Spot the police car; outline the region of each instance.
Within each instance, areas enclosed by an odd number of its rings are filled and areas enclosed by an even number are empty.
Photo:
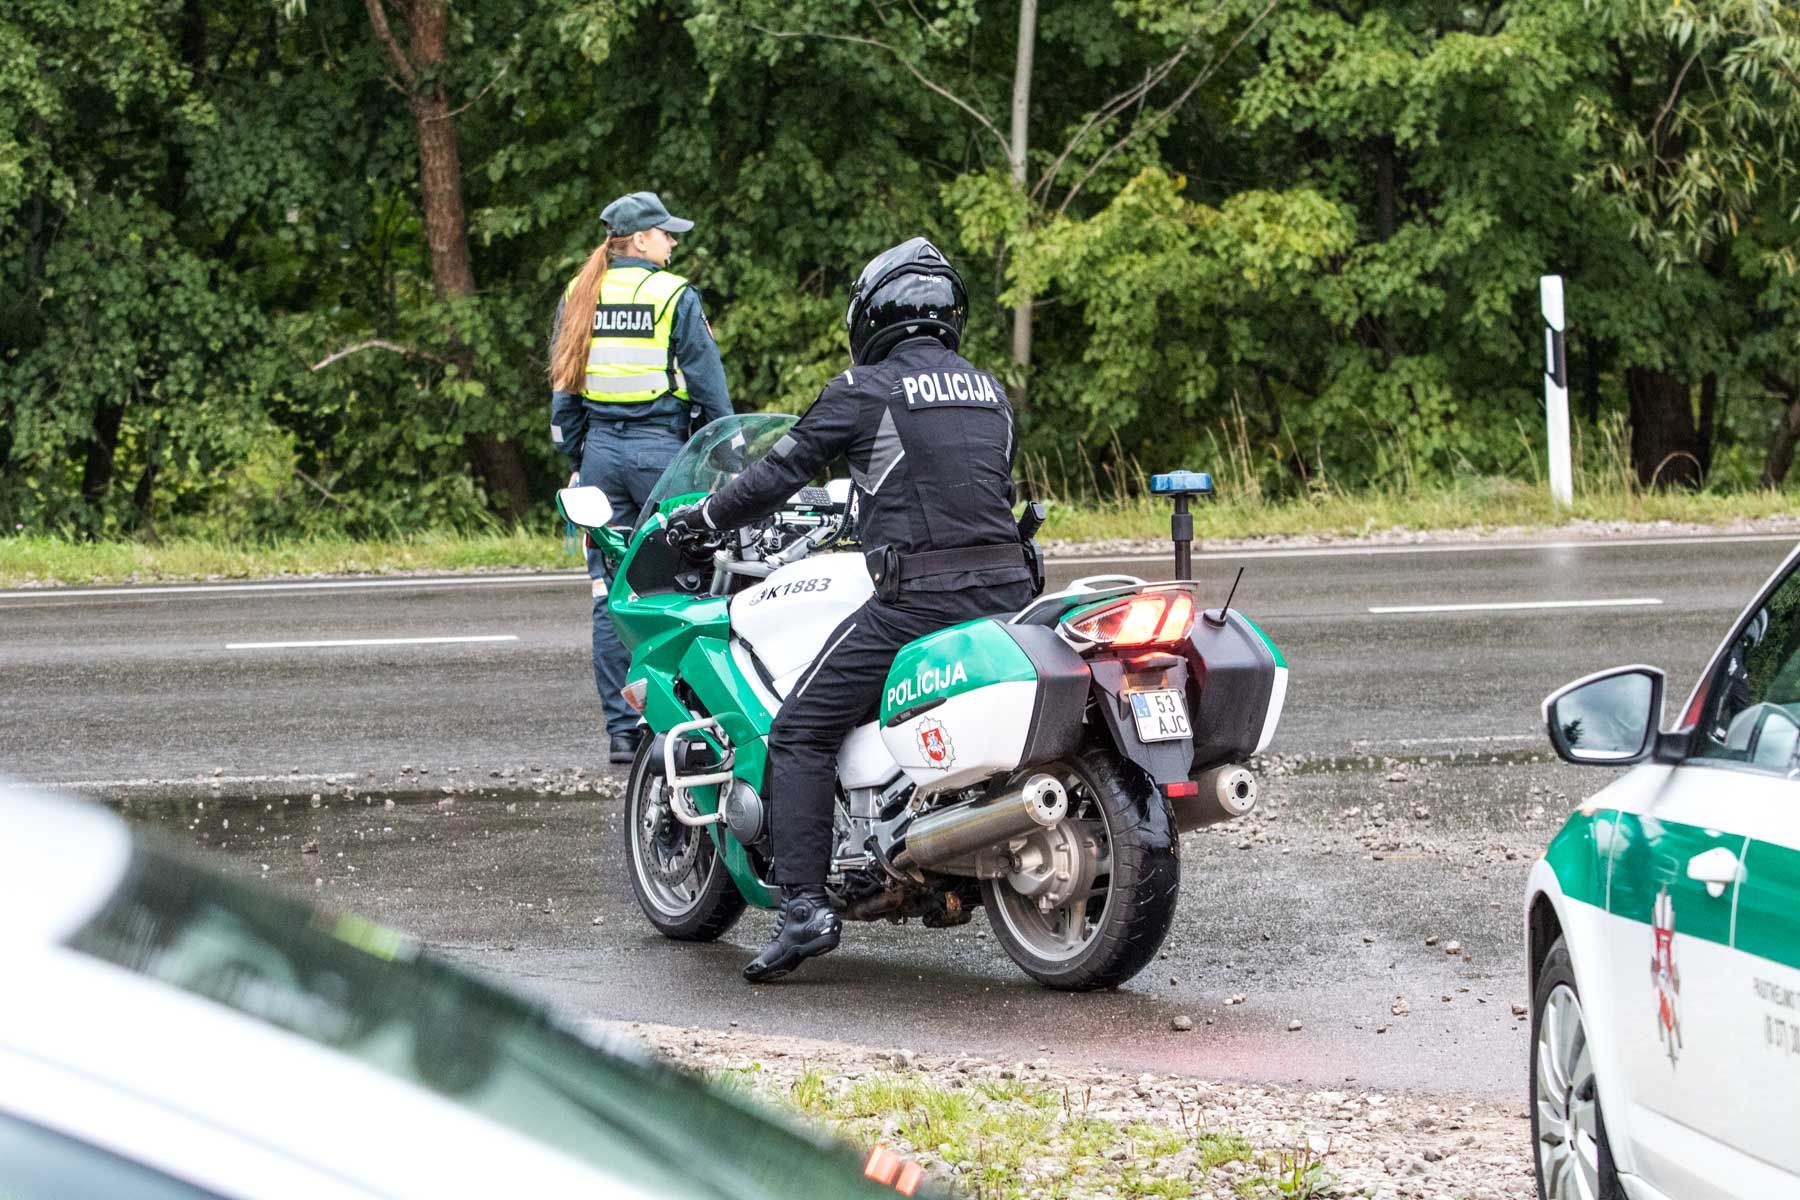
[[[1554,750],[1570,763],[1634,767],[1591,797],[1566,823],[1529,875],[1527,913],[1532,1011],[1531,1114],[1540,1197],[1566,1200],[1800,1197],[1800,552],[1795,551],[1736,621],[1670,731],[1660,731],[1665,675],[1653,666],[1626,666],[1578,680],[1545,699],[1544,712]]]
[[[715,1200],[912,1195],[919,1185],[917,1165],[892,1161],[868,1173],[847,1149],[827,1145],[625,1048],[602,1046],[568,1031],[531,1004],[422,955],[407,939],[351,915],[325,914],[269,888],[218,877],[133,836],[107,811],[0,786],[0,1196],[7,1200],[132,1197],[144,1200],[369,1200],[374,1197],[603,1197],[609,1200]]]

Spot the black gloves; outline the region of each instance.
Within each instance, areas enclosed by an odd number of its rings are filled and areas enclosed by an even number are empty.
[[[706,514],[707,499],[702,501],[681,506],[670,513],[667,519],[669,532],[678,537],[682,535],[699,535],[712,532],[714,528]]]

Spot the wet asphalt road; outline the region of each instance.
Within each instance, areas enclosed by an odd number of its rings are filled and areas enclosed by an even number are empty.
[[[1098,1061],[1127,1068],[1308,1084],[1519,1096],[1525,1035],[1509,1006],[1525,999],[1518,906],[1526,870],[1573,802],[1607,777],[1545,761],[1536,703],[1553,686],[1600,667],[1645,659],[1670,669],[1673,707],[1759,581],[1793,548],[1791,540],[1714,538],[1667,544],[1220,556],[1197,564],[1221,593],[1238,565],[1248,568],[1236,601],[1280,642],[1293,667],[1289,703],[1256,818],[1184,838],[1184,894],[1166,956],[1118,993],[1073,997],[1044,992],[1010,967],[981,920],[956,930],[854,925],[843,949],[783,984],[746,988],[736,971],[767,931],[768,917],[753,913],[717,946],[679,946],[656,937],[638,915],[620,863],[617,792],[597,762],[586,655],[586,581],[566,578],[369,588],[0,595],[0,773],[102,796],[211,850],[228,869],[282,880],[410,931],[441,951],[541,995],[571,1015],[808,1034],[882,1046]],[[233,642],[425,636],[515,636],[491,643],[227,651]],[[1371,606],[1659,599],[1660,605],[1441,613],[1369,613]],[[1118,570],[1160,575],[1159,563],[1059,563],[1057,577]],[[1169,1031],[1179,1013],[1195,1018],[1194,1033]]]

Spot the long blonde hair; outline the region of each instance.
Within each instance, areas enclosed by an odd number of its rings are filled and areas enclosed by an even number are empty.
[[[595,248],[583,266],[565,299],[550,360],[550,379],[553,388],[559,391],[583,392],[593,316],[603,278],[612,260],[631,253],[633,240],[631,236],[611,237]]]

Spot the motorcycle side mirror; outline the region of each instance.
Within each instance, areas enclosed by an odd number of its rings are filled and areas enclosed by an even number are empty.
[[[586,530],[597,530],[605,526],[613,514],[612,508],[603,490],[595,485],[562,489],[558,491],[556,501],[559,513],[571,524]]]

